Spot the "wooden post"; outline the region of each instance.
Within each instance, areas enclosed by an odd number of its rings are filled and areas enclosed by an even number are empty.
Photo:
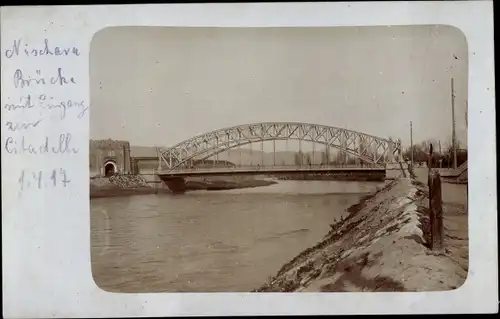
[[[429,175],[429,198],[430,218],[431,236],[431,240],[430,247],[432,251],[441,252],[444,250],[444,237],[443,214],[442,202],[441,183],[441,178],[439,173],[437,170],[433,170]]]
[[[428,166],[429,170],[428,172],[430,173],[428,173],[430,176],[432,167],[433,161],[432,163],[433,151],[433,146],[431,142],[430,145],[429,149]]]
[[[402,162],[399,162],[403,177],[405,178],[407,177],[405,171],[404,167]]]
[[[410,161],[411,169],[413,169],[414,157],[413,139],[412,125],[412,121],[410,121],[410,151],[411,157]]]

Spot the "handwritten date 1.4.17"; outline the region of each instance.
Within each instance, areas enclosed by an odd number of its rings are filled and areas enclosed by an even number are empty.
[[[40,189],[44,189],[62,186],[62,187],[66,187],[71,182],[68,178],[66,170],[61,168],[62,169],[54,169],[50,171],[32,171],[22,170],[18,181],[21,191],[31,188]]]

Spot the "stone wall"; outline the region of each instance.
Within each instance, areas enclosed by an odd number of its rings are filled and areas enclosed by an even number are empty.
[[[104,175],[104,166],[106,162],[111,161],[116,165],[117,173],[126,174],[131,173],[130,144],[129,141],[109,140],[90,140],[89,147],[89,167],[91,176],[100,176]]]
[[[158,158],[136,158],[132,157],[132,174],[152,173],[153,171],[158,169]]]

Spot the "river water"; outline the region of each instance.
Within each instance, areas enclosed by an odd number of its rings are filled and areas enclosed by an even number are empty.
[[[106,291],[125,292],[245,292],[257,288],[278,271],[280,267],[305,249],[314,245],[327,233],[332,222],[346,215],[345,209],[358,202],[362,196],[373,191],[382,183],[364,182],[310,181],[282,181],[272,186],[215,192],[199,191],[176,196],[167,194],[95,199],[91,201],[92,215],[92,272],[97,285]]]

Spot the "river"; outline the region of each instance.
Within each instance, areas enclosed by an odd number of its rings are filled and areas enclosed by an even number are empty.
[[[95,199],[91,201],[92,253],[92,270],[95,282],[102,289],[115,292],[247,292],[258,287],[277,272],[281,266],[305,249],[314,245],[327,233],[332,222],[346,215],[345,209],[354,204],[364,195],[373,191],[383,183],[364,182],[310,181],[281,181],[271,186],[215,192],[198,191],[176,196],[167,194]]]

